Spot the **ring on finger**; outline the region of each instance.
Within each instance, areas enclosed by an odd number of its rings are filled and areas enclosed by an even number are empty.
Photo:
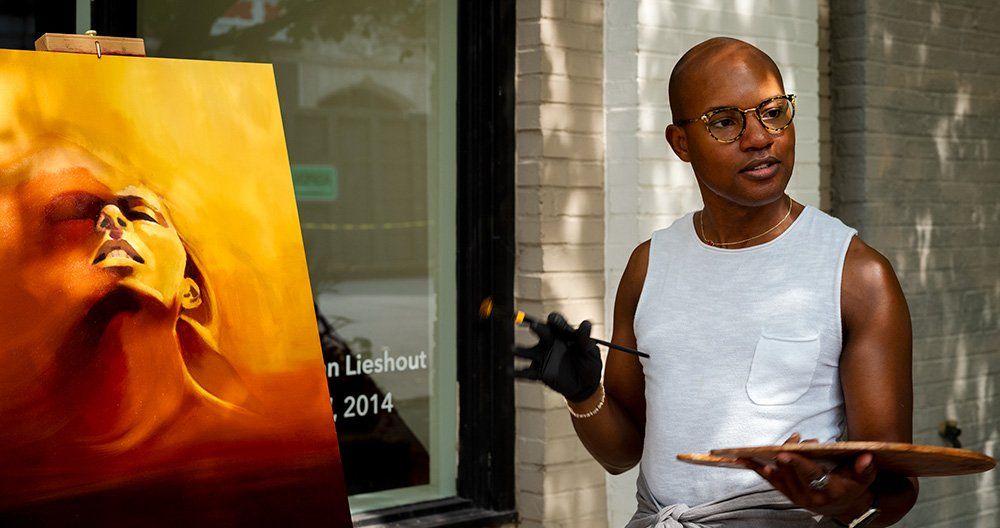
[[[813,490],[819,491],[825,488],[828,484],[830,478],[830,474],[827,470],[818,477],[809,482],[809,487]]]

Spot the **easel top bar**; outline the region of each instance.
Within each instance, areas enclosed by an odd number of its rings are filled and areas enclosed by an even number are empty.
[[[99,55],[146,56],[144,40],[140,38],[112,37],[107,36],[50,33],[45,33],[35,41],[35,51],[43,51],[77,53]]]

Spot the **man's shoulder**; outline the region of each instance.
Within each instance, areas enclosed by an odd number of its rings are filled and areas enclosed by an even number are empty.
[[[623,275],[623,281],[633,282],[637,282],[640,288],[645,278],[648,266],[651,243],[651,239],[647,239],[635,247],[630,256]]]
[[[630,259],[648,260],[648,257],[652,241],[651,238],[642,242],[635,247],[632,252]]]
[[[890,261],[878,251],[863,241],[859,236],[855,235],[851,241],[845,258],[841,291],[842,307],[845,319],[851,319],[879,306],[902,294],[896,274]]]
[[[844,265],[844,282],[850,279],[852,284],[870,288],[882,286],[887,278],[896,278],[891,262],[885,256],[862,240],[860,236],[854,234],[848,247]]]

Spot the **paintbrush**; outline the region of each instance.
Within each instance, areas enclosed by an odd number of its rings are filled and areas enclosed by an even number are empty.
[[[641,357],[649,358],[649,355],[634,349],[599,339],[591,337],[593,341],[604,346]],[[479,314],[480,318],[484,320],[489,318],[495,315],[499,317],[500,314],[494,314],[494,305],[492,297],[487,297],[480,303]],[[545,324],[517,309],[511,317],[516,325]]]

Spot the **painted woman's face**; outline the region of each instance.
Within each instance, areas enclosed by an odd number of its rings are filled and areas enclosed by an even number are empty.
[[[135,184],[114,190],[103,175],[107,169],[75,149],[52,149],[36,154],[36,159],[26,167],[19,184],[0,194],[0,212],[10,232],[0,244],[0,261],[16,267],[22,278],[15,283],[3,285],[3,289],[22,289],[42,304],[50,294],[85,304],[91,296],[101,296],[110,288],[124,286],[169,308],[174,306],[183,283],[186,260],[186,252],[161,200],[147,188]]]
[[[137,297],[145,306],[162,308],[164,317],[177,317],[187,257],[185,250],[161,200],[148,189],[114,182],[128,179],[113,175],[108,167],[83,150],[73,146],[61,145],[44,149],[0,169],[0,270],[0,297],[0,359],[6,367],[2,377],[12,383],[0,383],[0,409],[43,388],[38,381],[57,372],[75,369],[76,358],[64,358],[55,353],[97,303],[114,291],[124,289],[137,293]]]
[[[96,201],[96,205],[88,206],[88,213],[100,207],[94,226],[100,241],[93,253],[90,265],[119,274],[122,278],[121,284],[158,300],[166,307],[172,306],[181,288],[186,262],[186,254],[177,232],[167,217],[163,204],[155,194],[142,186],[130,186],[115,193],[111,200],[100,197],[87,197]]]

